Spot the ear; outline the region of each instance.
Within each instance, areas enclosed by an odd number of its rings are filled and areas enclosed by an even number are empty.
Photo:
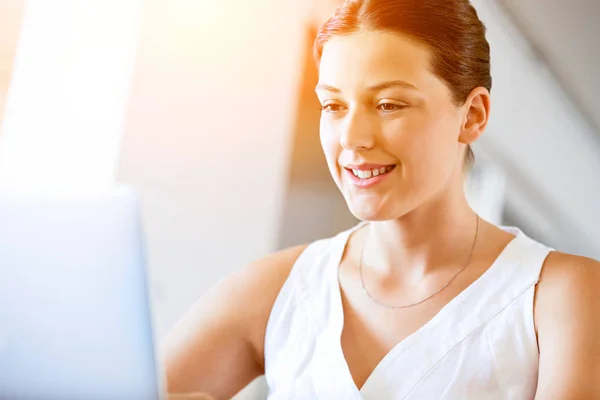
[[[483,87],[477,87],[471,91],[463,106],[464,112],[464,116],[459,137],[459,142],[465,144],[469,145],[476,141],[483,133],[487,125],[489,119],[491,103],[489,91]]]

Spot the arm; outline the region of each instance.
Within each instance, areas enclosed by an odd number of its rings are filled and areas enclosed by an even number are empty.
[[[168,400],[213,400],[215,399],[210,396],[202,393],[191,393],[187,394],[169,394]]]
[[[273,304],[295,261],[303,250],[305,246],[299,246],[275,254],[252,264],[225,279],[211,290],[193,306],[161,343],[165,364],[168,391],[177,394],[200,392],[208,394],[217,399],[230,398],[242,389],[256,377],[264,373],[264,363],[263,347],[267,321]]]
[[[540,353],[540,367],[536,400],[600,399],[600,263],[591,259],[553,252],[549,255],[544,266],[537,290],[535,306],[535,320],[537,328]]]

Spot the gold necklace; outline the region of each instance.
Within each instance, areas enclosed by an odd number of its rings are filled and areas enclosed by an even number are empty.
[[[477,220],[475,236],[468,259],[463,267],[455,273],[449,281],[431,295],[417,302],[405,305],[392,305],[384,303],[379,301],[371,295],[366,286],[363,275],[363,270],[362,265],[363,255],[365,247],[366,239],[363,241],[363,245],[361,250],[361,254],[359,262],[359,270],[361,283],[364,291],[367,296],[376,303],[384,307],[389,308],[397,309],[413,307],[426,301],[442,291],[444,289],[467,267],[471,259],[475,246],[477,242],[480,222],[479,216],[477,216]]]

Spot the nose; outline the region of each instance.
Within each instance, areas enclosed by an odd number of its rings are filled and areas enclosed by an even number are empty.
[[[372,148],[374,144],[374,136],[367,116],[357,110],[356,111],[350,112],[344,120],[341,129],[340,143],[345,149],[354,151],[359,150],[366,150]]]

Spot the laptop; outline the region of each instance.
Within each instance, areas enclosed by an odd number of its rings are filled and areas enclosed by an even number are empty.
[[[0,193],[0,399],[21,400],[52,399],[63,400],[150,400],[163,398],[164,385],[158,366],[154,340],[139,205],[132,189],[120,187],[103,192],[74,193],[56,192]]]

